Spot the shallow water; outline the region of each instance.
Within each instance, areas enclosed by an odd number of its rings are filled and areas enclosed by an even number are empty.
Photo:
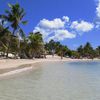
[[[100,62],[74,62],[70,63],[66,62],[50,62],[46,63],[40,63],[34,66],[38,66],[39,67],[35,70],[34,70],[19,74],[20,75],[15,75],[12,77],[8,77],[0,80],[0,100],[100,100]]]

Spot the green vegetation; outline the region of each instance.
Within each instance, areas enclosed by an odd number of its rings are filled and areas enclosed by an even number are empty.
[[[61,60],[63,57],[78,58],[78,59],[83,58],[87,58],[91,59],[96,58],[100,58],[100,46],[99,46],[95,49],[93,49],[93,48],[89,42],[87,42],[84,46],[82,45],[75,50],[71,50],[66,46],[61,44],[60,42],[52,40],[48,43],[44,43],[43,41],[42,34],[40,32],[34,33],[29,33],[29,36],[26,37],[24,33],[24,32],[20,26],[20,25],[24,25],[27,24],[27,21],[23,21],[24,15],[25,17],[25,12],[23,8],[21,8],[19,4],[11,5],[13,4],[8,4],[9,8],[9,10],[6,10],[5,13],[6,14],[0,15],[0,57],[9,58],[9,54],[13,54],[14,55],[13,58],[22,58],[26,59],[39,58],[43,57],[46,58],[46,54],[51,54],[53,57],[55,53],[56,54],[60,56],[61,56]]]
[[[89,42],[87,42],[83,47],[82,45],[77,48],[77,50],[71,50],[67,48],[69,47],[60,44],[60,42],[56,42],[53,40],[49,41],[51,42],[45,44],[45,48],[48,52],[49,50],[49,54],[52,54],[52,50],[55,51],[56,54],[60,56],[74,58],[80,59],[83,58],[93,59],[94,58],[100,58],[100,46],[99,46],[95,49],[93,49],[93,48]]]

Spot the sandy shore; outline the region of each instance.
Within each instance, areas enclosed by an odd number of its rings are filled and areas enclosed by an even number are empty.
[[[0,77],[5,76],[12,75],[13,74],[22,72],[28,70],[32,69],[32,68],[36,66],[33,66],[31,68],[31,63],[33,65],[34,63],[41,62],[57,61],[65,61],[69,62],[78,61],[93,61],[90,59],[76,59],[64,58],[61,60],[62,59],[58,56],[53,56],[55,57],[49,56],[48,55],[46,59],[30,59],[32,60],[28,59],[4,59],[0,60]],[[100,60],[96,59],[94,59],[99,61],[100,61]]]
[[[57,56],[52,57],[50,54],[50,56],[48,55],[46,59],[1,59],[0,62],[0,69],[4,69],[15,68],[19,66],[29,64],[33,64],[38,62],[42,62],[53,61],[68,61],[66,62],[75,61],[93,61],[90,59],[75,59],[65,58],[61,59],[61,57]],[[95,59],[93,60],[97,60],[99,59]]]

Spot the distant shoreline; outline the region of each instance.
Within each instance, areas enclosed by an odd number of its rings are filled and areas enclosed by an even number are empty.
[[[49,62],[53,62],[58,61],[56,62],[60,61],[73,62],[83,61],[81,62],[85,61],[89,62],[87,61],[100,61],[100,59],[92,59],[94,60],[90,59],[76,59],[64,58],[62,59],[58,56],[53,56],[55,57],[49,56],[48,55],[46,59],[32,59],[34,60],[26,59],[4,59],[0,60],[0,77],[7,76],[19,73],[29,70],[37,68],[33,65],[36,63]]]

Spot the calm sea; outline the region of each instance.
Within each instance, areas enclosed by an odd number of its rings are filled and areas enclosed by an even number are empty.
[[[38,67],[36,70],[33,70],[19,74],[12,76],[0,79],[0,100],[100,100],[100,62],[59,62],[50,62],[46,63],[41,63],[34,65]]]

